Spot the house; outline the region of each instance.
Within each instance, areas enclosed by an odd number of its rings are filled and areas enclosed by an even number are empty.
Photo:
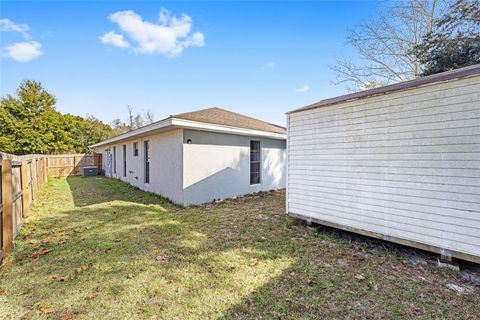
[[[288,149],[287,198],[286,202],[288,214],[305,220],[439,253],[446,259],[453,257],[480,262],[480,64],[457,70],[329,99],[287,113]]]
[[[183,205],[199,204],[211,201],[262,191],[285,188],[286,174],[286,130],[282,127],[218,108],[210,108],[193,112],[179,114],[101,142],[91,146],[95,151],[103,154],[103,166],[106,176],[119,179],[145,190],[167,197],[175,203]]]

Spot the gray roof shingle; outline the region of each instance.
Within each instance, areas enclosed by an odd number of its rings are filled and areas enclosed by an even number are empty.
[[[256,130],[282,134],[286,134],[286,129],[283,127],[236,113],[215,107],[191,112],[174,115],[171,116],[172,118],[193,121],[239,128]]]

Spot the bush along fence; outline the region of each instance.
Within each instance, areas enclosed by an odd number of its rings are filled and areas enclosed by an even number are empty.
[[[84,167],[88,167],[95,166],[101,173],[101,155],[82,155],[78,154],[72,155],[36,155],[16,156],[4,153],[0,153],[1,176],[0,191],[0,261],[7,256],[13,251],[13,241],[24,221],[29,215],[30,209],[36,198],[38,193],[47,182],[48,177],[60,177],[80,175]]]

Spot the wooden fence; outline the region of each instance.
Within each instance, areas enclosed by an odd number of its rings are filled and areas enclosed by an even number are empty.
[[[48,155],[48,176],[53,177],[57,177],[74,176],[81,175],[82,170],[86,167],[90,167],[94,166],[98,168],[98,171],[100,174],[102,169],[101,164],[102,166],[101,154],[66,154],[62,155]]]
[[[2,154],[0,158],[1,160],[1,187],[0,210],[1,217],[0,221],[2,234],[0,242],[1,242],[0,259],[10,254],[13,249],[13,241],[25,219],[29,214],[30,209],[37,196],[38,191],[42,189],[47,180],[47,158],[44,156],[28,156],[16,157]]]
[[[38,193],[46,183],[48,176],[53,177],[61,177],[79,175],[84,167],[91,166],[96,166],[101,173],[101,154],[89,155],[83,155],[79,154],[71,155],[38,155],[16,156],[0,153],[0,164],[1,168],[0,187],[0,261],[13,251],[13,241],[24,221],[29,215],[30,209],[36,198]]]

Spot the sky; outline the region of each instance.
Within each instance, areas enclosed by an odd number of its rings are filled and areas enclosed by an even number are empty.
[[[356,52],[344,43],[348,29],[372,17],[377,6],[375,2],[327,2],[321,1],[297,2],[262,2],[150,1],[146,2],[106,1],[101,2],[83,1],[20,2],[1,0],[0,5],[0,95],[13,94],[21,81],[27,79],[37,80],[57,97],[57,111],[83,116],[90,114],[108,123],[116,118],[127,119],[129,104],[138,112],[153,111],[157,120],[176,114],[211,107],[219,107],[284,126],[286,119],[285,112],[331,97],[347,93],[345,85],[334,84],[335,74],[329,67],[344,56],[356,61]]]

